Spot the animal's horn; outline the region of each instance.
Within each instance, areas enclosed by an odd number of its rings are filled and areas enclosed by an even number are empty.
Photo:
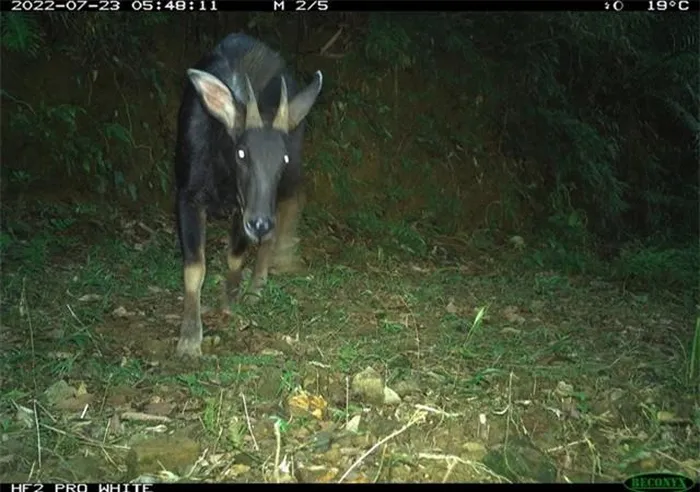
[[[288,132],[289,126],[289,110],[287,88],[284,77],[281,77],[281,90],[280,101],[277,113],[272,126],[276,129],[284,132]]]
[[[262,128],[263,125],[258,106],[252,85],[247,75],[245,76],[246,80],[248,96],[248,100],[246,108],[246,117],[245,128]]]

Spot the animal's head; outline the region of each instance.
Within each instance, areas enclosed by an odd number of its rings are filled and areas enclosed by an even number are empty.
[[[216,76],[200,70],[191,69],[186,72],[197,91],[204,106],[211,115],[223,124],[235,145],[231,164],[237,167],[237,194],[243,213],[243,224],[246,235],[254,242],[260,242],[271,236],[275,226],[276,194],[280,178],[285,168],[290,162],[289,134],[302,122],[315,102],[322,86],[322,73],[317,71],[312,82],[289,101],[286,81],[281,77],[280,101],[276,115],[272,121],[263,121],[253,88],[247,76],[242,80],[234,81],[233,86],[240,89],[232,91]]]

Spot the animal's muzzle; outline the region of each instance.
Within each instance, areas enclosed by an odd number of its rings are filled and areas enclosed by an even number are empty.
[[[273,219],[264,217],[254,217],[244,223],[244,228],[246,233],[250,239],[257,242],[261,241],[270,234],[274,227],[274,223]]]

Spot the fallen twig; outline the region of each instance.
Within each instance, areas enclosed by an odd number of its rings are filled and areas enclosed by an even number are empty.
[[[88,445],[94,446],[100,448],[107,448],[125,450],[129,450],[131,447],[124,445],[120,445],[110,444],[106,445],[99,441],[96,441],[78,434],[73,434],[49,425],[41,423],[41,427],[62,435],[71,437],[80,441]]]
[[[274,430],[276,441],[275,459],[274,472],[274,476],[276,483],[280,483],[280,476],[279,472],[280,464],[281,440],[280,420],[276,420],[274,424]]]
[[[506,482],[510,483],[510,480],[494,472],[485,465],[477,461],[467,460],[454,455],[449,455],[429,453],[419,453],[417,458],[439,461],[444,461],[455,464],[452,467],[458,463],[468,465],[478,472],[487,474],[497,479],[502,482]],[[450,473],[446,473],[442,481],[445,482],[452,470],[448,470]]]
[[[320,55],[324,55],[329,48],[336,42],[343,30],[343,27],[340,27],[337,31],[321,49],[320,51]]]
[[[30,337],[30,343],[32,358],[32,378],[35,395],[33,402],[34,423],[36,432],[37,458],[39,471],[41,470],[42,464],[42,447],[38,416],[36,395],[38,395],[38,388],[36,378],[36,357],[33,326],[27,304],[26,293],[26,278],[23,278],[22,283],[22,287],[19,306],[20,316],[25,317],[26,315]]]
[[[448,460],[448,467],[444,476],[443,475],[442,483],[447,483],[447,480],[458,462],[455,460]]]
[[[149,414],[141,412],[125,412],[121,415],[121,419],[126,420],[136,421],[153,422],[170,422],[171,420],[169,417],[165,416]]]
[[[393,432],[379,441],[375,444],[355,461],[345,472],[338,481],[338,483],[342,483],[345,478],[370,455],[383,444],[404,432],[415,424],[423,421],[426,414],[422,411],[417,411],[411,418],[408,423],[396,431]]]
[[[242,392],[240,395],[242,399],[243,403],[245,416],[246,418],[247,426],[253,442],[253,445],[256,451],[259,451],[259,447],[256,440],[255,436],[253,432],[252,426],[249,415],[246,401],[245,396]]]
[[[414,406],[416,409],[431,413],[433,413],[447,417],[458,417],[462,415],[458,413],[448,413],[443,410],[421,404],[415,404]]]
[[[344,53],[325,53],[327,54],[319,55],[326,58],[335,59],[341,59],[345,57],[347,55]]]

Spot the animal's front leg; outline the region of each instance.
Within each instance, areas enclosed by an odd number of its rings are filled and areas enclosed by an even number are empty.
[[[298,256],[296,249],[298,241],[297,233],[298,223],[301,213],[303,200],[300,193],[296,193],[294,196],[279,203],[277,214],[277,219],[276,240],[270,266],[272,273],[288,273],[300,271],[303,267],[301,260]]]
[[[231,304],[235,302],[239,296],[243,265],[248,244],[248,240],[242,232],[242,218],[239,210],[234,214],[232,227],[229,236],[227,252],[227,265],[228,269],[226,279],[224,301],[224,311],[229,313]]]
[[[245,299],[247,303],[254,304],[260,300],[262,290],[267,281],[270,262],[275,243],[274,237],[260,244],[257,256],[253,273],[250,284],[250,287]]]
[[[177,356],[184,356],[197,357],[201,355],[202,332],[201,309],[200,303],[202,286],[206,272],[205,251],[205,238],[206,214],[202,209],[179,198],[177,206],[178,232],[183,258],[184,302],[184,312],[179,341],[176,350]]]

